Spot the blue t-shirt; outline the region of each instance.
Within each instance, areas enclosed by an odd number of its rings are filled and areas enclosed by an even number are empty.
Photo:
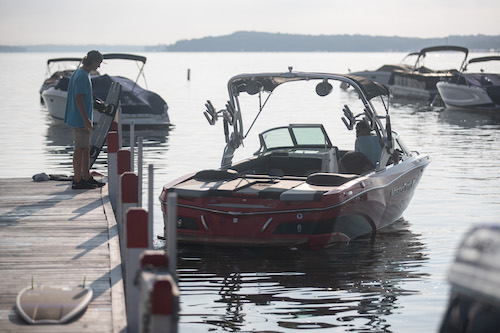
[[[76,100],[76,95],[81,94],[82,93],[86,112],[91,122],[92,122],[92,109],[93,101],[91,80],[88,72],[81,68],[78,68],[72,75],[69,83],[65,114],[65,124],[72,127],[84,127],[83,119],[77,107]]]
[[[363,136],[356,137],[355,146],[355,151],[363,153],[372,163],[374,167],[379,160],[381,155],[382,149],[379,141],[377,136],[372,135],[367,135]]]

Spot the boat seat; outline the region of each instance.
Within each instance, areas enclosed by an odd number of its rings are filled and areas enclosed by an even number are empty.
[[[313,173],[307,177],[306,181],[309,185],[322,186],[339,186],[349,181],[358,177],[358,175],[354,174],[349,174],[327,173]]]
[[[372,171],[375,167],[365,155],[360,152],[355,152],[351,151],[346,153],[341,159],[339,169],[340,173],[345,174],[355,174],[360,175]]]
[[[271,156],[269,163],[269,171],[273,170],[274,174],[278,172],[283,175],[306,176],[312,172],[321,170],[322,160],[319,158],[292,157],[288,156]]]
[[[206,170],[202,170],[196,173],[194,177],[195,180],[200,181],[210,182],[228,180],[233,180],[237,178],[238,176],[238,172],[234,170],[230,169],[210,169]]]

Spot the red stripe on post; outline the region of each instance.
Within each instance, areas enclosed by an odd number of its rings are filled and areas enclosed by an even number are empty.
[[[119,137],[117,132],[115,131],[109,131],[107,135],[107,150],[108,154],[111,153],[117,153],[119,149]]]
[[[118,123],[114,121],[111,126],[110,131],[114,131],[118,132]]]
[[[124,172],[121,176],[121,187],[122,203],[138,203],[138,177],[135,173],[131,172]]]
[[[168,258],[164,250],[149,250],[142,253],[140,259],[140,267],[153,266],[151,267],[160,268],[168,268],[169,263]]]
[[[173,280],[171,276],[162,276],[155,279],[151,293],[151,313],[154,315],[172,315],[174,311],[174,297],[177,289]]]
[[[121,149],[117,151],[117,170],[119,175],[125,173],[123,172],[127,172],[131,171],[130,163],[131,159],[131,152],[128,150]]]
[[[127,209],[127,239],[126,243],[128,248],[148,248],[148,213],[144,209],[136,207]]]

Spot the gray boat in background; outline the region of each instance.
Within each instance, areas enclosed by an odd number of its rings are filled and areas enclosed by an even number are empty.
[[[500,326],[500,224],[495,225],[487,225],[474,227],[464,238],[459,248],[454,262],[450,270],[448,279],[452,287],[449,303],[441,326],[440,333],[462,333],[469,332],[480,333],[499,332]]]

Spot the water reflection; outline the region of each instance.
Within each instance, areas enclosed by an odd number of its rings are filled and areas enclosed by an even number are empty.
[[[64,164],[69,163],[71,168],[71,162],[68,157],[73,155],[73,138],[71,128],[67,126],[62,122],[54,121],[48,118],[45,137],[45,144],[46,152],[58,159],[58,155],[62,157],[59,163]],[[171,129],[172,128],[164,127],[159,129],[137,130],[134,132],[135,136],[135,146],[137,150],[138,137],[142,137],[145,151],[144,153],[146,157],[151,153],[157,152],[162,152],[164,144],[168,142],[168,136]],[[123,147],[130,147],[130,131],[122,131],[122,143]],[[98,158],[95,165],[106,165],[106,155],[102,154]],[[107,151],[106,142],[103,147],[103,152]]]
[[[216,326],[232,331],[249,330],[256,332],[264,331],[265,327],[276,326],[285,329],[295,329],[341,327],[345,329],[390,332],[387,318],[398,306],[396,302],[399,296],[413,294],[419,291],[405,289],[405,282],[424,278],[428,275],[420,272],[420,268],[428,259],[418,235],[411,232],[409,222],[401,220],[382,230],[374,237],[363,238],[346,245],[341,245],[320,251],[310,251],[287,249],[237,249],[233,248],[184,246],[179,249],[179,275],[182,307],[180,328],[201,329],[207,331]]]
[[[165,144],[168,140],[169,132],[175,128],[172,124],[171,126],[164,126],[159,128],[134,130],[135,142],[137,147],[137,138],[141,137],[145,140],[143,141],[153,145],[158,144]],[[122,136],[123,141],[123,145],[129,147],[130,145],[130,130],[124,130]]]
[[[432,112],[439,111],[443,109],[443,107],[429,104],[427,101],[422,100],[405,98],[401,97],[391,98],[391,107],[394,111],[394,109],[404,109],[408,110],[411,114],[415,113],[424,112]]]
[[[57,150],[67,148],[67,147],[72,148],[73,142],[72,132],[70,127],[61,122],[52,122],[47,126],[46,137],[46,144],[49,150],[52,148]]]
[[[487,125],[500,125],[500,111],[487,110],[483,111],[471,110],[447,108],[440,114],[440,120],[447,123],[465,128],[470,128],[479,127]]]

